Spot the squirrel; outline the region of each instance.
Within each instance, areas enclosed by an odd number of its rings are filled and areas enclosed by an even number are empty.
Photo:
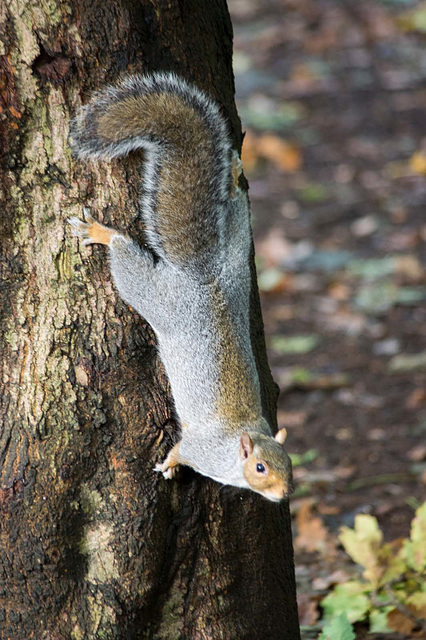
[[[114,282],[122,298],[150,323],[157,337],[159,352],[171,385],[175,409],[181,428],[181,438],[165,459],[154,468],[169,480],[181,465],[186,465],[222,484],[250,489],[277,503],[292,492],[291,461],[283,447],[287,430],[279,430],[274,438],[269,424],[262,414],[259,380],[250,339],[249,315],[251,234],[248,196],[238,185],[242,167],[237,153],[233,152],[226,122],[217,104],[203,92],[172,73],[157,73],[149,76],[128,76],[115,87],[110,86],[95,94],[89,103],[81,109],[71,124],[70,145],[75,155],[82,159],[109,160],[141,149],[144,153],[143,176],[140,211],[145,228],[147,246],[140,246],[128,236],[93,219],[85,208],[83,220],[73,217],[69,219],[74,234],[83,240],[83,244],[100,243],[109,247],[110,266]]]

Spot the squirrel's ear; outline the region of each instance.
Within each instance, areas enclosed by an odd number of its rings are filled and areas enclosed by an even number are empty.
[[[287,436],[287,430],[284,428],[283,428],[279,430],[278,431],[275,436],[275,440],[280,444],[282,445],[285,443]]]
[[[252,453],[253,449],[253,442],[251,438],[248,433],[244,432],[243,432],[241,436],[240,443],[240,451],[244,459],[248,458],[248,456]]]

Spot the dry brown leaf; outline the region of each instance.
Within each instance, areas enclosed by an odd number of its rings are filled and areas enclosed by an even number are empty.
[[[314,625],[317,621],[319,619],[318,602],[316,597],[313,597],[306,593],[300,592],[297,596],[298,609],[299,617],[299,621],[301,625],[310,626]]]
[[[303,410],[297,411],[285,411],[279,410],[277,416],[279,428],[286,427],[295,428],[299,427],[303,427],[306,423],[308,415],[308,412]]]
[[[243,164],[244,170],[250,173],[255,167],[258,161],[259,156],[257,147],[256,136],[249,129],[245,135],[242,148],[241,159]]]
[[[277,227],[273,227],[265,237],[256,242],[256,250],[257,256],[261,256],[265,267],[277,266],[282,265],[284,259],[291,255],[293,248],[293,244],[288,241],[284,236],[283,231]]]
[[[328,295],[335,300],[341,301],[345,301],[351,298],[352,292],[351,288],[345,284],[339,283],[334,283],[329,287],[328,291]]]
[[[407,409],[416,410],[426,405],[426,390],[423,388],[417,388],[410,394],[406,401],[405,405]]]
[[[315,578],[312,583],[312,588],[317,591],[321,591],[328,590],[332,585],[344,583],[351,579],[351,575],[342,569],[338,569],[333,572],[329,575]]]
[[[335,515],[339,513],[340,513],[340,507],[336,505],[333,505],[320,503],[317,507],[318,511],[321,515]]]
[[[395,259],[396,267],[396,272],[405,276],[410,279],[415,280],[421,280],[424,274],[424,271],[420,262],[415,256],[411,255],[404,256],[400,256]]]
[[[302,163],[302,159],[301,152],[299,148],[272,134],[265,134],[258,138],[257,145],[258,151],[260,155],[269,160],[279,169],[286,172],[295,172],[301,169]]]
[[[299,510],[296,519],[298,533],[294,541],[296,550],[300,551],[315,552],[319,552],[323,555],[331,556],[335,555],[336,543],[329,534],[321,519],[312,513],[311,506],[311,501],[308,499],[301,502]]]
[[[387,614],[387,624],[390,629],[413,638],[424,638],[425,633],[424,629],[418,629],[418,624],[413,620],[395,608]],[[426,606],[421,611],[409,604],[406,608],[417,618],[426,620]]]
[[[424,460],[426,460],[426,444],[419,444],[410,450],[407,455],[409,459],[415,462],[420,462]]]
[[[356,466],[355,465],[352,465],[348,466],[338,466],[333,469],[333,471],[336,477],[340,479],[346,479],[350,477],[354,474],[356,470]]]

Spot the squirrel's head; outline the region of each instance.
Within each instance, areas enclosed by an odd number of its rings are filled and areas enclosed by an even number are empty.
[[[275,438],[261,434],[249,434],[245,432],[241,435],[239,452],[244,476],[251,489],[268,499],[277,502],[289,496],[293,491],[291,460],[283,447],[287,434],[286,429],[282,429],[277,432]]]

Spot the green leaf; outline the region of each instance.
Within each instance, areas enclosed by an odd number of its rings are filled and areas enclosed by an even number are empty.
[[[332,618],[324,625],[323,630],[318,640],[355,640],[356,637],[352,627],[345,613],[341,613],[341,614]]]
[[[305,110],[302,104],[297,102],[285,102],[278,103],[272,100],[261,98],[254,96],[248,101],[246,105],[240,105],[240,115],[245,125],[251,126],[259,130],[274,130],[278,131],[290,128],[292,125],[305,116]]]
[[[379,610],[375,610],[371,611],[369,618],[370,628],[370,633],[387,633],[392,632],[387,625],[387,614],[395,607],[388,606]]]
[[[426,4],[424,3],[420,3],[419,7],[412,11],[404,14],[399,17],[398,22],[402,29],[407,31],[411,31],[426,32]]]
[[[295,467],[310,463],[318,457],[319,453],[318,449],[310,449],[301,454],[294,453],[289,454],[292,462],[292,466]]]
[[[282,336],[272,336],[270,340],[270,348],[279,354],[300,354],[307,353],[316,348],[319,343],[319,337],[315,334],[303,334],[288,337]]]
[[[409,596],[406,600],[406,604],[414,607],[418,610],[426,610],[426,590],[419,590]],[[426,589],[426,585],[422,584],[423,589]]]
[[[349,621],[354,622],[365,619],[367,613],[370,607],[368,598],[366,594],[367,590],[366,585],[356,581],[350,581],[343,584],[336,585],[333,591],[325,597],[321,604],[324,609],[326,619],[343,613],[346,614]]]
[[[426,369],[426,351],[415,354],[401,354],[394,356],[391,360],[389,364],[389,371],[396,373],[414,370],[419,369]]]
[[[285,277],[282,271],[276,268],[272,267],[262,271],[258,276],[258,284],[260,291],[266,292],[271,291],[279,287],[284,283]]]
[[[411,525],[411,529],[410,540],[404,542],[404,555],[409,566],[420,573],[426,569],[426,502],[416,510],[416,513]]]
[[[326,186],[320,183],[308,183],[303,187],[301,188],[299,194],[301,199],[306,203],[311,204],[320,203],[326,200],[329,196],[329,191]]]
[[[379,528],[376,518],[364,514],[356,515],[355,522],[355,527],[353,530],[347,527],[342,527],[339,539],[346,551],[355,562],[361,565],[365,568],[364,577],[371,582],[374,586],[378,586],[380,578],[383,572],[379,565],[379,556],[383,535]]]
[[[364,260],[354,260],[350,261],[347,267],[348,272],[353,275],[362,277],[368,280],[372,280],[393,274],[396,270],[397,263],[394,257],[386,257],[384,258],[376,258]]]
[[[423,301],[426,297],[426,287],[403,287],[399,289],[397,297],[397,303],[401,305],[411,306],[420,301]]]
[[[314,374],[309,369],[302,367],[295,367],[290,370],[290,379],[292,383],[297,384],[306,384],[310,382],[314,378]]]
[[[381,315],[397,304],[399,291],[398,287],[392,282],[385,279],[374,284],[370,283],[364,285],[359,288],[354,299],[355,305],[359,308],[368,313]]]

